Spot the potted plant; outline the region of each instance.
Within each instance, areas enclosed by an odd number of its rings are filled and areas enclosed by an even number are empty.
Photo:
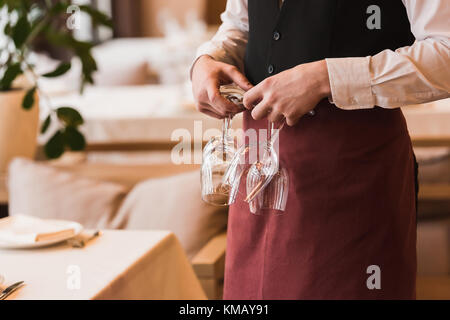
[[[45,145],[44,150],[47,157],[52,159],[60,157],[66,150],[80,151],[85,148],[86,140],[78,128],[84,123],[81,114],[74,108],[67,106],[51,106],[51,102],[41,89],[38,81],[40,77],[53,78],[61,76],[71,69],[70,59],[60,62],[56,69],[45,74],[37,74],[33,65],[29,61],[29,56],[32,51],[37,40],[44,40],[52,46],[66,50],[73,57],[78,58],[81,63],[81,72],[80,87],[82,91],[86,84],[93,84],[93,75],[97,68],[96,62],[91,53],[93,43],[77,40],[63,21],[70,19],[73,8],[70,3],[65,1],[13,0],[0,0],[0,12],[6,11],[5,20],[2,16],[4,39],[4,43],[0,48],[0,172],[5,170],[10,160],[14,157],[19,156],[32,157],[35,153],[39,122],[38,101],[39,97],[49,105],[50,112],[41,125],[40,132],[44,135],[50,128],[56,128]],[[112,28],[112,23],[109,17],[88,5],[77,6],[79,11],[84,12],[90,16],[94,25],[103,25]],[[14,86],[20,77],[27,77],[29,85]]]

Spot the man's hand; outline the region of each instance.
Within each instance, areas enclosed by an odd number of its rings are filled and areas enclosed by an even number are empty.
[[[266,79],[262,82],[247,92],[244,97],[244,104],[247,109],[252,110],[252,116],[256,121],[267,117],[270,121],[275,122],[281,121],[285,118],[288,125],[292,126],[296,124],[302,116],[314,109],[319,102],[331,94],[327,65],[325,60],[298,66]]]
[[[220,95],[219,88],[222,85],[233,83],[233,82],[246,91],[253,87],[243,74],[234,66],[217,61],[208,56],[203,56],[198,59],[193,68],[192,75],[193,94],[199,111],[213,117],[220,119],[242,112],[243,110]]]

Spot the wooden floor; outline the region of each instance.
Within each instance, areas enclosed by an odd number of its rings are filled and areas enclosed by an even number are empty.
[[[436,276],[419,276],[417,279],[417,300],[450,300],[450,275],[446,277]]]

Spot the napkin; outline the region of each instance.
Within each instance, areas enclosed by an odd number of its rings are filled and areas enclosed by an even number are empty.
[[[9,217],[0,220],[0,242],[11,244],[29,244],[50,241],[63,240],[74,236],[76,231],[74,226],[73,228],[67,224],[60,224],[56,221],[48,221],[32,217],[20,215]]]
[[[230,84],[232,85],[224,85],[220,87],[220,92],[223,97],[234,103],[239,106],[244,107],[243,102],[245,91],[236,85],[234,84]]]

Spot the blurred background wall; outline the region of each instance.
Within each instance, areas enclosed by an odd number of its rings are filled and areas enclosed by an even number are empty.
[[[117,0],[96,0],[97,4],[105,6],[105,2],[111,2],[111,13],[115,22],[115,37],[153,37],[162,35],[161,25],[158,20],[166,14],[169,14],[178,20],[181,25],[185,23],[186,14],[191,13],[195,14],[201,19],[207,22],[208,25],[214,26],[220,24],[220,13],[224,11],[226,4],[226,0],[135,0],[131,1]]]

